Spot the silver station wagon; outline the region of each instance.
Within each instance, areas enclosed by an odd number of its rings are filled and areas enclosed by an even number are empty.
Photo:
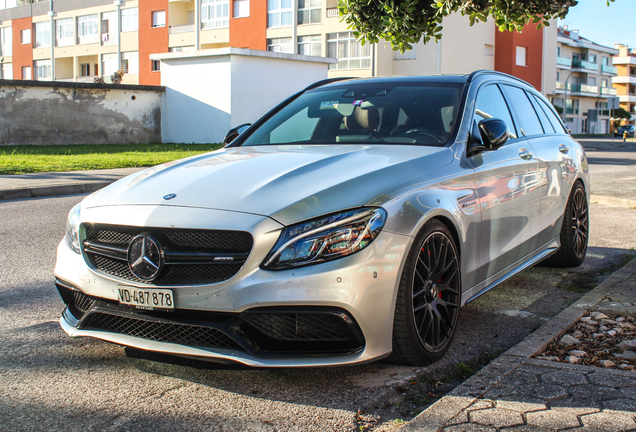
[[[69,212],[66,237],[59,245],[55,270],[56,284],[66,307],[59,323],[71,337],[92,337],[145,350],[255,366],[314,366],[349,364],[384,359],[416,366],[437,360],[447,351],[456,332],[461,306],[541,260],[553,266],[578,266],[585,258],[588,235],[589,174],[585,151],[570,136],[548,100],[527,83],[499,72],[479,71],[466,76],[436,76],[333,80],[321,81],[290,97],[252,125],[244,125],[229,131],[222,150],[149,168],[117,182],[87,197]]]

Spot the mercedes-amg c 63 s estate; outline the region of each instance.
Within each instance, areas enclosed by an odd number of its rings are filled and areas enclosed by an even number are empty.
[[[321,81],[287,99],[253,124],[230,130],[222,150],[153,167],[123,179],[87,197],[69,212],[66,236],[57,249],[56,284],[66,306],[59,323],[71,337],[87,336],[141,349],[255,366],[313,366],[349,364],[383,359],[416,366],[437,360],[447,351],[457,329],[461,306],[541,260],[555,266],[578,266],[584,259],[587,249],[589,177],[585,151],[570,136],[550,103],[529,84],[505,74],[483,71],[466,76],[436,76],[333,80]]]

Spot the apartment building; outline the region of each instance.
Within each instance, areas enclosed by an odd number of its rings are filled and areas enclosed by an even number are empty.
[[[612,86],[612,79],[617,76],[617,67],[613,66],[612,57],[619,53],[616,49],[599,45],[579,35],[578,31],[569,29],[565,26],[558,29],[557,44],[556,91],[549,97],[553,104],[563,110],[563,118],[573,133],[609,133],[611,113],[608,107],[608,98],[616,96],[617,92]]]
[[[613,58],[613,63],[617,69],[617,76],[613,78],[613,85],[620,100],[620,106],[629,112],[633,116],[624,124],[634,124],[634,120],[636,115],[636,53],[625,45],[616,43],[615,47],[618,51],[618,55]]]
[[[553,71],[556,67],[556,25],[538,30],[531,24],[522,34],[498,32],[492,21],[469,27],[468,18],[458,14],[445,19],[442,43],[419,44],[406,53],[398,53],[383,43],[372,45],[359,43],[338,15],[336,0],[124,0],[56,0],[52,3],[33,0],[0,0],[0,54],[2,78],[89,81],[101,75],[107,82],[114,71],[122,68],[126,73],[123,83],[140,84],[161,84],[160,60],[151,60],[151,54],[232,47],[336,58],[338,62],[330,66],[329,77],[448,73],[467,73],[480,69],[499,70],[525,79],[547,95],[553,93],[555,82]]]

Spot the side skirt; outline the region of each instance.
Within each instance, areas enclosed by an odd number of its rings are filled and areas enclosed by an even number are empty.
[[[556,237],[532,253],[520,260],[516,262],[468,290],[462,294],[462,306],[474,300],[491,289],[504,282],[526,269],[533,266],[550,255],[556,252],[560,246],[559,238]]]

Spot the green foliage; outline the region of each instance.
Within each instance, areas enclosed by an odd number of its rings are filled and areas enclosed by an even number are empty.
[[[555,105],[553,105],[553,106],[559,115],[562,115],[563,113],[563,107]]]
[[[221,144],[127,144],[125,145],[66,145],[36,146],[32,145],[0,147],[0,175],[42,172],[57,172],[83,170],[121,168],[152,166],[206,152],[212,151],[220,148]]]
[[[618,108],[614,110],[613,111],[613,118],[627,119],[631,119],[631,114],[626,110],[623,108]]]
[[[464,380],[470,377],[475,373],[475,369],[473,367],[461,362],[454,366],[454,374],[456,379],[460,380]]]
[[[339,13],[357,38],[364,42],[377,43],[382,39],[390,43],[394,50],[403,52],[410,49],[421,40],[426,43],[432,40],[437,41],[441,40],[443,19],[452,13],[458,12],[468,17],[471,26],[479,22],[484,22],[491,16],[500,31],[520,31],[529,22],[537,24],[537,28],[549,25],[549,19],[566,17],[570,7],[577,5],[578,0],[338,0]],[[615,0],[607,0],[608,5]]]

